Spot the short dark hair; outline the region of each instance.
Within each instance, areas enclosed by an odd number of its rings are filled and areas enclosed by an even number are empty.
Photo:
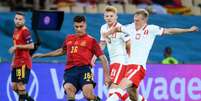
[[[18,11],[17,10],[16,15],[20,15],[25,16],[25,13],[23,12]]]
[[[77,16],[75,16],[73,20],[75,22],[86,22],[86,20],[85,16],[79,15]]]
[[[171,54],[172,52],[172,48],[168,46],[166,48],[165,46],[164,52],[168,54]]]

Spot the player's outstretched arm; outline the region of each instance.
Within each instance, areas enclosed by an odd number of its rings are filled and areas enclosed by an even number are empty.
[[[106,86],[109,86],[111,84],[111,80],[109,74],[108,63],[107,59],[105,55],[101,55],[100,57],[99,55],[99,58],[102,64],[104,73],[104,78]]]
[[[194,26],[193,26],[190,28],[185,29],[179,28],[165,28],[164,30],[164,34],[169,34],[167,35],[176,34],[188,32],[195,32],[199,30],[198,27]]]
[[[105,41],[101,41],[99,44],[101,48],[102,51],[103,49],[103,52],[106,46],[106,42]],[[91,63],[92,67],[95,66],[95,63],[97,59],[96,55],[95,54],[92,58]]]
[[[60,56],[65,54],[65,50],[62,48],[60,48],[56,50],[48,53],[42,54],[35,54],[31,57],[36,58],[47,57],[51,57]]]

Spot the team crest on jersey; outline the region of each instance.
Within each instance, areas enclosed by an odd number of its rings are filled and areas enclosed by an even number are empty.
[[[86,46],[87,43],[85,42],[87,41],[83,41],[79,44],[82,46]]]
[[[148,30],[145,30],[144,33],[144,35],[148,35]]]

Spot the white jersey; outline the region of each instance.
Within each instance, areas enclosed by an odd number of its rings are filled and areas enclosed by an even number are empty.
[[[108,25],[109,24],[106,24],[102,25],[100,30],[101,36],[100,40],[103,41],[105,41],[107,45],[109,55],[110,59],[110,64],[114,63],[118,63],[125,64],[127,63],[128,56],[126,50],[126,43],[124,43],[130,39],[130,38],[129,34],[123,33],[116,33],[112,34],[107,37],[104,37],[103,33],[108,31],[110,29]],[[123,26],[119,23],[117,23],[113,26]]]
[[[136,28],[134,23],[130,24],[124,27],[122,27],[122,31],[126,33],[130,34],[131,40],[131,57],[130,55],[128,63],[130,64],[134,64],[141,65],[146,69],[146,65],[147,59],[149,55],[149,53],[151,49],[156,36],[157,35],[162,35],[164,31],[164,28],[162,28],[156,25],[146,25],[140,29],[141,30],[136,31]]]

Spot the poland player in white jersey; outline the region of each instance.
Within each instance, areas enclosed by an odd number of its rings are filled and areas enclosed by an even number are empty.
[[[120,32],[122,33],[116,32],[118,33],[114,33],[106,37],[105,37],[103,33],[108,31],[111,28],[107,25],[109,24],[105,24],[101,26],[101,31],[100,29],[101,36],[100,41],[107,44],[107,46],[109,54],[110,60],[110,64],[116,63],[125,64],[126,64],[128,59],[128,55],[126,49],[126,43],[129,39],[130,41],[130,36],[128,34],[124,33]],[[110,27],[117,26],[121,26],[121,24],[117,22],[115,23]]]
[[[117,11],[115,7],[111,6],[107,6],[105,9],[104,15],[104,19],[106,23],[105,24],[101,26],[100,32],[101,36],[100,41],[100,46],[104,49],[106,45],[109,53],[110,63],[110,75],[112,82],[112,84],[109,89],[109,96],[112,95],[113,91],[112,88],[118,86],[118,85],[124,76],[126,70],[126,66],[128,58],[129,51],[126,50],[130,50],[128,44],[130,42],[130,38],[129,34],[120,32],[116,32],[106,36],[105,33],[106,32],[110,30],[111,28],[115,27],[119,26],[118,27],[122,26],[121,24],[117,22]],[[122,100],[130,99],[129,98],[127,92],[125,92],[125,96]]]
[[[146,70],[146,64],[149,53],[153,44],[154,40],[157,35],[170,34],[182,33],[187,32],[191,32],[198,31],[198,28],[194,26],[188,29],[174,28],[162,28],[156,25],[148,25],[147,23],[148,17],[149,15],[147,11],[143,9],[139,9],[135,14],[134,19],[134,23],[128,25],[124,27],[119,27],[113,28],[105,34],[109,35],[112,33],[121,31],[130,35],[131,39],[131,50],[129,60],[126,71],[125,78],[123,78],[119,85],[120,85],[120,88],[117,88],[115,92],[115,93],[119,93],[115,96],[112,96],[108,98],[114,101],[116,101],[115,98],[120,98],[124,95],[117,95],[124,91],[128,88],[131,87],[133,88],[129,90],[132,90],[135,95],[134,97],[133,95],[134,101],[143,101],[137,94],[137,89],[141,80],[144,78]]]
[[[127,25],[124,32],[130,33],[132,37],[133,36],[135,36],[131,38],[131,42],[134,44],[131,44],[131,52],[130,56],[131,55],[129,59],[129,63],[127,64],[139,64],[143,66],[145,70],[146,68],[146,64],[148,56],[154,41],[156,36],[159,35],[159,36],[163,34],[164,32],[164,28],[160,27],[156,25],[145,25],[141,28],[138,30],[134,30],[132,29],[136,29],[135,23],[134,23]],[[123,31],[123,28],[122,29]]]

